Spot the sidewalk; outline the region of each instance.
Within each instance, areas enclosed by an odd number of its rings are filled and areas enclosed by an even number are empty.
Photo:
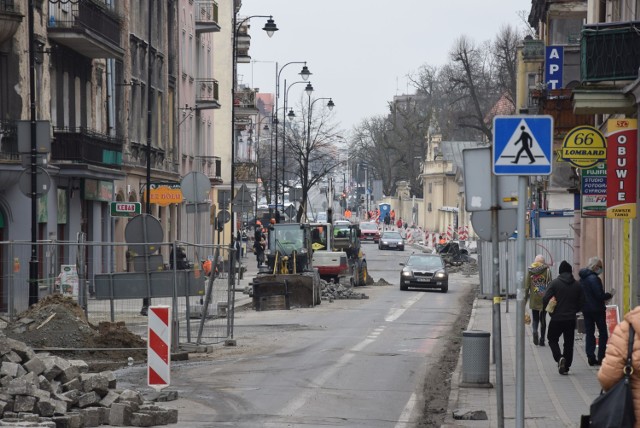
[[[524,411],[526,427],[579,427],[581,414],[588,414],[591,402],[599,395],[600,387],[596,376],[598,367],[589,367],[585,353],[583,335],[576,333],[573,364],[567,376],[560,375],[548,345],[542,347],[533,345],[530,325],[525,327],[525,380]],[[490,381],[495,388],[459,388],[462,381],[462,351],[461,351],[456,369],[452,376],[450,397],[444,427],[498,427],[497,402],[495,384],[496,367],[493,361],[493,351],[490,358]],[[503,365],[504,427],[515,427],[516,405],[516,336],[516,310],[514,302],[509,302],[509,313],[505,313],[506,307],[504,301],[501,305],[502,355]],[[467,330],[492,331],[492,299],[479,299],[475,301]],[[454,410],[484,410],[489,420],[478,421],[453,420]],[[559,342],[562,348],[562,337]]]

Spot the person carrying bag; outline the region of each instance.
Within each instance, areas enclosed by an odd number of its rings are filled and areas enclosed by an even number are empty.
[[[608,345],[605,356],[598,374],[598,379],[603,389],[603,393],[595,399],[590,408],[590,427],[599,428],[618,427],[616,428],[640,427],[635,415],[640,411],[640,353],[640,348],[634,356],[635,331],[640,325],[640,307],[637,307],[625,315],[624,320],[616,326]]]

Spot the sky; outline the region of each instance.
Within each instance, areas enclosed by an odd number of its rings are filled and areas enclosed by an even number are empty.
[[[516,12],[525,10],[527,17],[531,8],[531,0],[243,0],[239,16],[272,15],[279,30],[270,38],[261,29],[267,21],[263,18],[252,18],[251,23],[251,64],[239,65],[239,81],[263,92],[275,93],[276,61],[280,67],[291,61],[306,61],[312,75],[309,80],[314,88],[312,98],[331,97],[335,103],[334,118],[347,137],[350,130],[364,119],[388,113],[387,103],[395,96],[415,92],[408,84],[408,75],[417,73],[421,65],[441,66],[448,62],[448,54],[456,39],[465,35],[478,42],[492,40],[502,26],[507,25],[524,28],[525,24]],[[282,106],[282,81],[286,78],[289,83],[299,80],[301,65],[291,64],[282,70],[279,106]],[[295,105],[306,85],[299,84],[292,87],[288,99],[288,105]]]

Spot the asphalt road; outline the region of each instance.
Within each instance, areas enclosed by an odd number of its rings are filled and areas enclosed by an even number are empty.
[[[333,426],[356,427],[414,427],[424,408],[422,393],[428,367],[436,361],[438,349],[448,340],[446,333],[459,312],[458,298],[471,284],[456,275],[450,278],[449,292],[445,294],[435,291],[399,291],[399,263],[412,252],[379,251],[376,244],[366,243],[365,248],[370,274],[376,281],[382,278],[393,285],[360,287],[357,291],[366,293],[370,299],[326,301],[315,308],[260,312],[249,310],[236,312],[235,336],[238,346],[222,348],[195,360],[173,364],[170,390],[178,391],[179,399],[161,405],[179,409],[179,425],[185,427],[310,427]],[[118,372],[120,387],[129,385],[144,391],[144,367],[133,367]]]

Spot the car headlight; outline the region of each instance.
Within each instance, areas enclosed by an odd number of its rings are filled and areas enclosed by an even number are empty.
[[[412,276],[412,272],[409,270],[403,270],[401,275],[407,277],[408,277]]]
[[[388,245],[388,241],[382,241],[383,246],[384,245]]]
[[[436,278],[445,278],[446,276],[445,272],[441,271],[438,271],[435,275]]]

